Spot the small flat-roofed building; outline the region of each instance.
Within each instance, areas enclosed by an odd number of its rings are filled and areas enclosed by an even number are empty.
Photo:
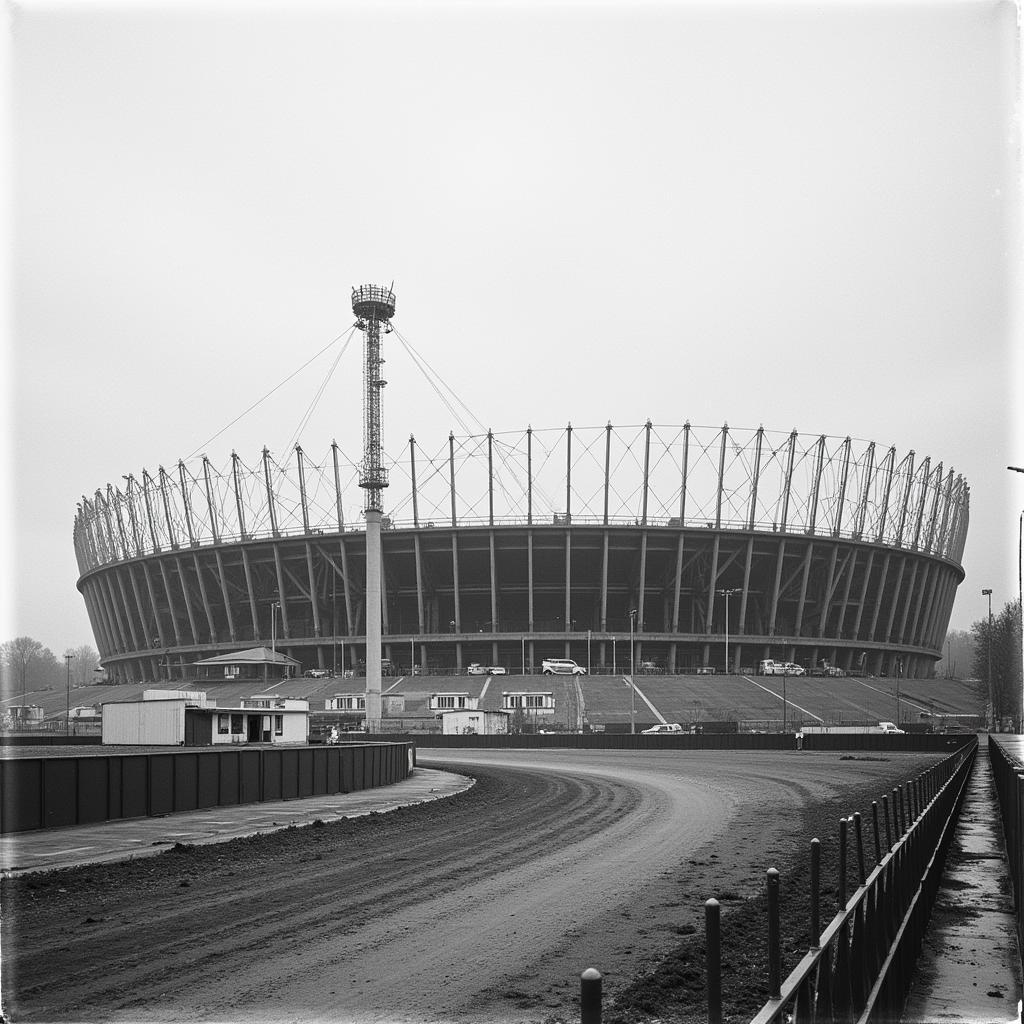
[[[510,714],[505,711],[492,711],[466,708],[439,712],[437,716],[442,722],[442,734],[447,735],[500,735],[509,733]]]
[[[308,701],[267,695],[243,699],[238,707],[219,707],[202,692],[150,690],[141,701],[111,702],[102,704],[102,743],[116,745],[182,745],[193,746],[256,743],[304,743],[308,740],[309,717]]]
[[[273,679],[287,678],[296,675],[301,667],[300,662],[280,652],[264,647],[256,647],[244,651],[212,657],[193,663],[197,681],[227,681],[238,682],[251,680],[267,682]]]

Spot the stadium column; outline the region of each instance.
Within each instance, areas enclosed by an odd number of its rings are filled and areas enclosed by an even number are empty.
[[[241,544],[241,553],[252,624],[252,636],[254,641],[259,639],[260,633],[259,620],[251,569],[247,548]]]
[[[746,635],[746,617],[748,602],[754,542],[753,535],[747,537],[744,569],[744,573],[739,615],[737,625],[737,635]]]
[[[883,602],[891,558],[891,553],[887,551],[884,557],[877,589],[872,604],[873,609],[871,623],[867,636],[867,640],[872,643],[876,642],[878,620]]]
[[[114,568],[114,572],[118,583],[118,588],[120,592],[122,605],[124,609],[130,632],[135,648],[139,649],[140,645],[126,590],[124,585],[123,576],[123,571],[130,571],[130,567],[124,564],[120,569]]]
[[[347,635],[352,635],[353,631],[352,608],[347,552],[344,537],[345,528],[338,458],[338,447],[336,442],[332,442],[332,454],[335,489],[335,504],[339,549],[342,565],[341,570],[343,585],[347,630]],[[337,573],[337,568],[331,559],[332,569]]]
[[[869,588],[870,580],[873,569],[874,548],[868,550],[868,559],[864,570],[864,574],[857,604],[857,613],[852,633],[854,639],[860,639],[860,631],[866,599],[866,595]]]
[[[314,635],[319,639],[322,635],[322,625],[319,604],[316,597],[316,587],[311,545],[307,540],[305,546],[305,552],[310,601],[314,626]],[[322,657],[322,653],[318,647],[318,657]]]
[[[787,542],[783,537],[779,542],[779,549],[776,562],[776,568],[769,615],[768,632],[768,637],[774,637],[776,630],[778,606],[781,592],[782,574]]]
[[[819,613],[819,624],[818,637],[823,638],[825,634],[834,588],[836,584],[836,568],[839,546],[837,542],[832,545],[829,561],[829,567]]]
[[[165,592],[172,629],[175,639],[176,645],[180,647],[182,643],[180,629],[178,624],[176,608],[173,598],[164,558],[161,558],[159,564]]]
[[[900,560],[900,566],[893,592],[891,602],[884,638],[884,643],[893,643],[893,626],[900,601],[900,597],[902,590],[902,585],[905,574],[907,555],[901,555]]]
[[[106,647],[104,654],[112,655],[118,652],[117,642],[103,606],[101,587],[98,577],[94,576],[83,584],[83,593],[87,599],[87,607],[91,609],[93,617],[100,628],[96,635],[100,638],[101,647]]]
[[[715,606],[715,592],[718,575],[718,571],[720,540],[720,534],[716,531],[714,535],[711,565],[709,576],[707,599],[707,612],[705,622],[705,631],[708,635],[712,632]]]
[[[228,589],[227,577],[221,552],[219,548],[215,550],[217,570],[226,619],[228,626],[229,638],[232,643],[237,642],[237,637]],[[287,622],[282,598],[282,618],[285,623]],[[285,635],[288,635],[286,624],[285,627]]]
[[[915,587],[920,561],[916,556],[912,561],[910,579],[906,591],[907,596],[903,599],[899,625],[896,635],[896,642],[904,645],[907,641],[907,624],[913,596],[915,592]]]
[[[125,569],[127,572],[133,593],[139,621],[144,632],[146,616],[144,611],[142,599],[135,572],[130,564],[126,564]],[[143,646],[149,646],[148,640]]]
[[[287,613],[286,592],[280,552],[280,538],[275,528],[274,533],[275,540],[273,544],[273,548],[277,586],[277,594],[281,615],[282,637],[290,638],[290,632]]]
[[[114,627],[115,635],[118,640],[118,651],[123,652],[128,651],[128,639],[113,593],[108,576],[105,572],[100,575],[101,590],[108,612],[108,617]]]
[[[955,593],[955,577],[951,569],[945,566],[941,566],[939,573],[939,590],[932,606],[932,615],[928,631],[928,645],[934,649],[941,646],[945,620],[944,615],[951,592]]]
[[[808,540],[803,564],[801,588],[798,603],[797,614],[794,631],[794,636],[800,636],[802,632],[803,617],[805,609],[808,586],[810,574],[810,570],[814,547],[813,541]]]
[[[197,553],[193,551],[193,562],[208,629],[209,643],[217,643],[217,634],[210,601],[201,569],[200,561]]]
[[[918,643],[918,630],[925,592],[932,589],[934,583],[933,568],[934,563],[928,561],[923,564],[923,572],[920,585],[916,589],[916,599],[914,603],[914,609],[913,616],[910,621],[909,631],[907,635],[907,642],[914,644]],[[915,594],[915,588],[913,582],[910,589],[911,594]]]
[[[177,556],[175,558],[180,586],[192,636],[192,643],[196,645],[199,643],[199,636],[189,594],[187,581],[185,575],[182,559]]]
[[[851,547],[847,555],[843,571],[844,583],[835,635],[837,639],[843,639],[845,623],[848,611],[850,594],[860,552],[857,548]]]
[[[160,646],[167,646],[163,626],[159,614],[155,592],[149,567],[148,561],[144,560],[141,563],[152,610],[154,624],[157,631]]]

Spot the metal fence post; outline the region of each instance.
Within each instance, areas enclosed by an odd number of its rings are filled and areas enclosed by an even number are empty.
[[[811,840],[810,885],[810,947],[815,948],[820,946],[821,929],[820,924],[820,841],[817,837]]]
[[[839,823],[839,859],[838,898],[840,911],[845,910],[847,899],[847,837],[848,821],[844,816]]]
[[[705,902],[706,950],[706,982],[709,1024],[722,1024],[720,908],[719,902],[712,898]]]
[[[863,886],[866,880],[865,864],[863,843],[861,827],[861,816],[859,812],[855,812],[853,816],[853,820],[856,837],[856,844],[858,860],[859,880],[859,885]]]
[[[881,849],[878,810],[878,801],[872,801],[872,811],[874,839],[875,859],[876,866],[881,860]]]
[[[601,1024],[602,1008],[602,975],[594,968],[588,968],[581,974],[580,989],[581,1024]]]
[[[882,800],[887,842],[887,853],[891,851],[893,846],[892,829],[890,819],[888,795],[883,795]]]
[[[767,870],[768,932],[769,988],[769,998],[779,998],[781,994],[781,947],[779,909],[779,873],[777,869],[772,868]]]

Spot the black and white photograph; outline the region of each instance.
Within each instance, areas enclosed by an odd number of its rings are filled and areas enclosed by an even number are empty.
[[[1008,1],[344,0],[22,0],[5,5],[6,334],[0,364],[0,1022],[300,1022],[304,1024],[761,1024],[803,1021],[1020,1023],[1024,996],[1024,684],[1021,581],[1024,532],[1020,5]]]

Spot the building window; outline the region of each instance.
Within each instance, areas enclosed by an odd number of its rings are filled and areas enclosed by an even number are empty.
[[[227,714],[218,714],[217,718],[218,720],[218,735],[227,735],[229,732],[229,720],[230,716]]]
[[[274,730],[276,736],[283,736],[283,729],[284,715],[274,715]]]
[[[243,732],[243,714],[231,714],[231,733],[234,735],[241,735]]]
[[[455,705],[455,698],[451,696],[441,696],[437,698],[437,704],[440,709],[454,709]]]

